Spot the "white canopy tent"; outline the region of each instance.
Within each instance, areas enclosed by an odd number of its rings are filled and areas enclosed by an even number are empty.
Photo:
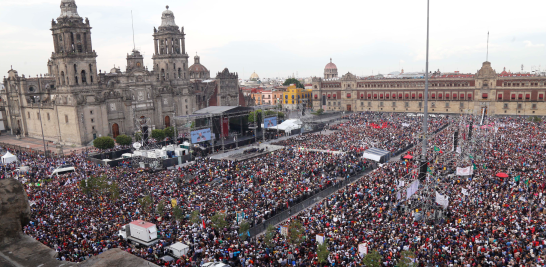
[[[12,154],[8,151],[1,159],[3,164],[5,164],[15,162],[17,161],[17,157],[16,156]]]
[[[286,120],[276,126],[268,128],[269,129],[277,129],[283,131],[289,131],[301,128],[303,123],[298,119],[289,119],[287,120]]]
[[[383,163],[388,162],[389,158],[390,160],[390,152],[388,151],[376,148],[371,148],[364,151],[363,156],[363,158],[372,159],[370,160],[376,161],[380,163]]]

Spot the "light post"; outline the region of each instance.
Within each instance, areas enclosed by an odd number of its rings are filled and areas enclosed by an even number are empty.
[[[43,143],[44,149],[44,155],[46,159],[47,157],[47,149],[46,147],[45,138],[44,134],[42,121],[41,110],[43,104],[41,101],[40,104],[39,111],[40,123],[42,134]],[[35,95],[35,99],[36,101],[36,97]]]

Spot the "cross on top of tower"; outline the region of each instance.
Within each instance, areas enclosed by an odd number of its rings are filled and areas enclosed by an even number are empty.
[[[166,5],[166,9],[169,9],[169,7],[170,6]]]

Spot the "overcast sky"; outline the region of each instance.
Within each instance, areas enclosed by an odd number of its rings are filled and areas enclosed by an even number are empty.
[[[247,79],[254,70],[262,77],[285,77],[294,73],[299,77],[322,76],[324,67],[332,57],[341,75],[350,72],[359,75],[386,73],[402,68],[406,71],[421,71],[425,69],[426,0],[355,1],[282,0],[270,1],[181,0],[173,1],[125,0],[76,0],[79,15],[90,19],[93,47],[98,55],[98,68],[109,71],[114,65],[126,68],[126,55],[132,50],[131,9],[134,19],[136,47],[145,55],[145,63],[151,70],[153,47],[153,27],[159,27],[166,4],[174,12],[177,25],[185,27],[187,51],[192,65],[196,51],[200,56],[202,64],[210,70],[212,76],[226,67]],[[533,0],[507,1],[472,0],[446,1],[432,0],[431,4],[430,27],[430,70],[475,72],[486,58],[487,31],[490,31],[489,59],[498,73],[505,67],[513,72],[520,71],[523,63],[525,71],[531,71],[531,67],[546,69],[546,1]],[[47,72],[46,62],[54,49],[50,29],[52,19],[60,15],[60,0],[0,0],[0,70],[6,74],[11,64],[20,74],[33,75]]]

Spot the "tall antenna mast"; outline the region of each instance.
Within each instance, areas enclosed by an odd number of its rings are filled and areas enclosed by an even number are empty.
[[[133,18],[132,9],[131,11],[132,26],[133,38],[134,50],[136,50],[136,48],[134,36],[134,25]]]
[[[488,50],[489,36],[489,32],[488,30],[487,41],[487,48],[486,57],[486,61],[488,61]]]

